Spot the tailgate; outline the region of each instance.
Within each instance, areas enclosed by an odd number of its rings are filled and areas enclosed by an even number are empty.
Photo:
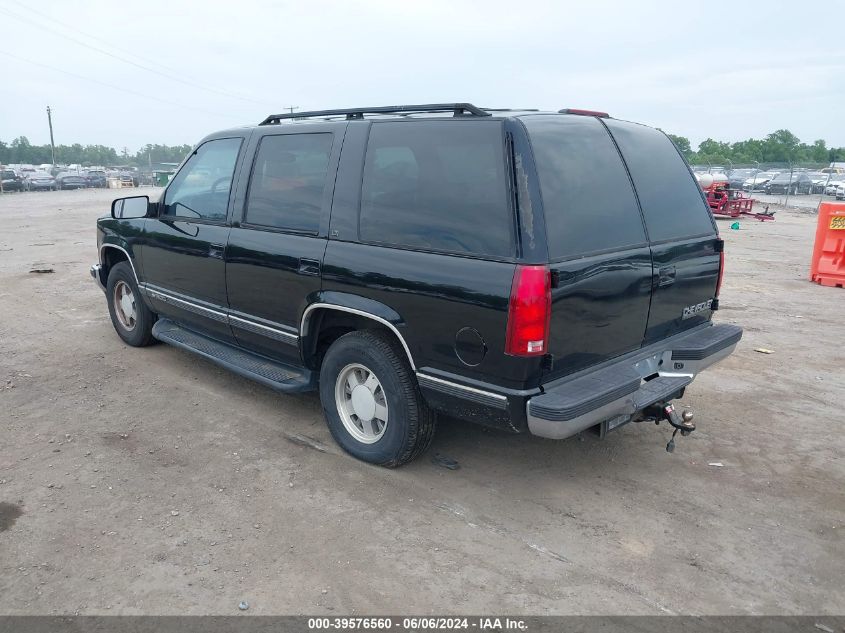
[[[627,122],[610,119],[604,122],[617,144],[627,166],[642,210],[652,254],[652,296],[643,345],[648,344],[697,326],[711,318],[713,301],[716,296],[720,267],[719,241],[714,220],[700,189],[686,163],[669,138],[658,130]]]

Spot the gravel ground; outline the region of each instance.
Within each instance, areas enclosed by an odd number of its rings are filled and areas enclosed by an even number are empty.
[[[785,204],[790,209],[802,211],[816,211],[820,202],[836,202],[835,198],[831,196],[817,194],[809,195],[791,195],[787,198],[783,195],[771,195],[760,193],[755,193],[751,195],[757,202],[759,207],[771,206],[772,210],[783,209]]]
[[[821,287],[806,280],[816,216],[782,209],[774,222],[741,221],[738,232],[719,223],[727,243],[727,273],[717,320],[742,324],[746,334],[735,355],[699,377],[683,401],[695,410],[700,429],[668,455],[666,426],[628,425],[601,441],[589,435],[562,442],[496,433],[445,418],[428,455],[393,472],[356,462],[333,444],[314,395],[282,396],[166,345],[134,350],[122,344],[111,328],[103,295],[87,274],[95,258],[94,223],[118,192],[103,190],[0,195],[0,593],[0,614],[234,614],[243,599],[255,614],[437,613],[608,614],[840,614],[845,612],[845,472],[842,404],[845,400],[843,289]],[[446,470],[430,461],[436,451],[459,461],[460,470]],[[30,273],[33,264],[54,273]]]

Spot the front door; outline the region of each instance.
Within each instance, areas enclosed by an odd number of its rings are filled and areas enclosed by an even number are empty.
[[[230,229],[227,218],[232,182],[243,138],[237,137],[210,140],[199,146],[182,167],[166,190],[160,203],[158,216],[146,221],[139,255],[144,272],[143,289],[156,312],[225,340],[233,338],[226,317],[227,306],[224,255]]]
[[[226,256],[226,281],[233,333],[241,346],[275,358],[299,361],[299,319],[305,308],[319,290],[334,178],[346,123],[329,123],[310,127],[308,132],[281,130],[277,127],[253,139],[257,151],[245,196],[238,195],[236,219],[230,234]]]

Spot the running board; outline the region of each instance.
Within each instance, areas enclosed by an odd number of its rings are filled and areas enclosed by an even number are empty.
[[[197,354],[237,374],[255,381],[282,392],[297,392],[310,391],[316,388],[316,374],[308,369],[285,364],[234,346],[220,342],[185,328],[169,319],[159,319],[153,327],[152,334],[157,340]]]

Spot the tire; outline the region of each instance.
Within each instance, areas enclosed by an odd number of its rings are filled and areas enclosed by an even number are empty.
[[[329,429],[334,439],[346,452],[363,461],[391,468],[397,467],[418,457],[430,447],[436,424],[436,418],[423,399],[412,371],[403,352],[389,335],[376,330],[364,330],[349,333],[336,340],[329,348],[323,360],[320,375],[320,398]],[[356,381],[365,391],[357,390],[363,395],[355,399],[348,386]],[[359,417],[355,405],[372,418],[366,423]]]
[[[124,261],[116,264],[110,269],[106,289],[106,294],[109,312],[113,326],[117,333],[124,342],[133,347],[141,347],[149,345],[154,341],[151,332],[157,316],[149,310],[141,297],[140,292],[137,286],[132,268],[128,262]],[[119,293],[127,300],[116,306],[116,297]]]

